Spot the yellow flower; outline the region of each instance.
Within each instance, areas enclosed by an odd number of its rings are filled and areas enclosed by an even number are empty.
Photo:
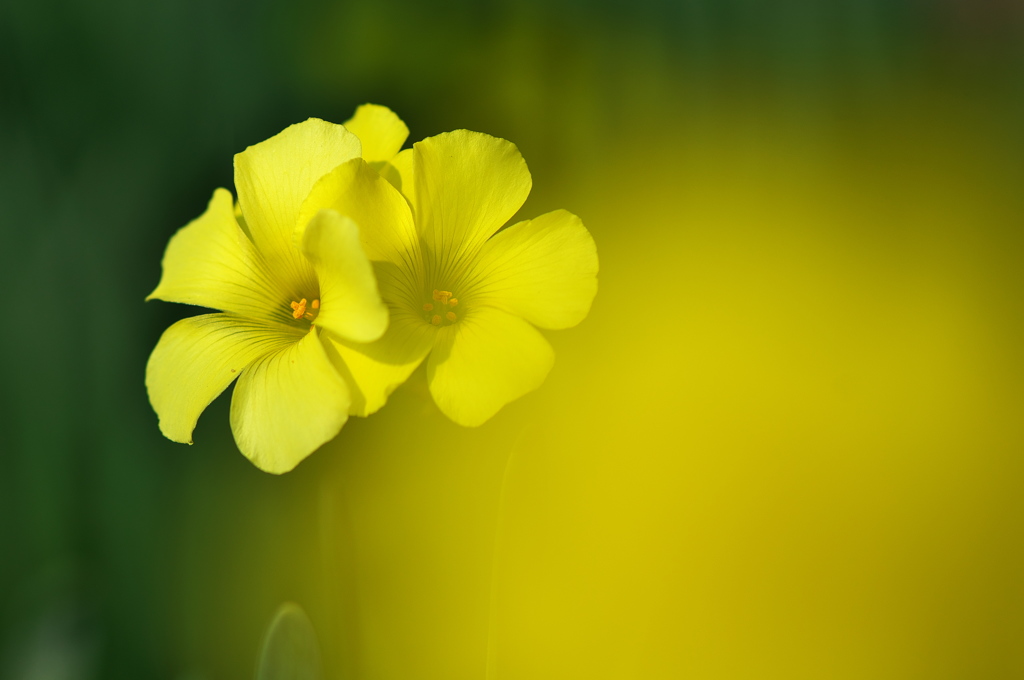
[[[237,447],[258,467],[272,473],[284,473],[340,431],[350,409],[351,389],[328,355],[331,340],[368,343],[380,337],[388,323],[387,308],[382,304],[371,265],[359,242],[358,230],[352,220],[328,209],[303,217],[302,230],[297,230],[302,204],[317,180],[340,164],[360,156],[360,141],[343,127],[311,118],[235,156],[236,207],[228,190],[217,189],[205,213],[177,233],[167,245],[160,283],[149,297],[221,310],[176,322],[162,336],[147,364],[146,385],[163,433],[173,441],[189,443],[198,418],[207,405],[237,378],[229,413]]]
[[[389,306],[391,318],[387,333],[371,344],[329,337],[336,361],[358,387],[351,410],[361,416],[381,408],[390,392],[426,358],[428,386],[439,409],[458,424],[475,427],[490,419],[502,406],[540,386],[553,365],[553,350],[535,326],[552,330],[574,326],[586,316],[597,288],[598,263],[595,244],[579,218],[561,209],[499,230],[523,205],[533,184],[527,166],[513,143],[480,133],[460,130],[429,138],[398,154],[408,129],[393,113],[383,107],[363,106],[346,126],[361,138],[364,157],[344,163],[322,178],[311,191],[299,221],[326,207],[359,223],[362,243],[375,268],[382,297]]]

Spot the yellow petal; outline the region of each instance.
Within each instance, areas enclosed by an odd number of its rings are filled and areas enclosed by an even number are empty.
[[[283,312],[281,296],[274,291],[279,287],[266,272],[263,263],[236,220],[232,198],[228,191],[219,188],[214,193],[206,211],[198,218],[181,229],[171,238],[163,259],[163,272],[158,287],[146,298],[197,305],[256,318],[270,319],[279,317]]]
[[[359,230],[354,221],[331,210],[321,210],[310,222],[304,233],[302,246],[304,254],[317,271],[320,289],[320,309],[315,324],[343,338],[359,342],[372,342],[383,334],[388,322],[388,309],[381,300],[372,266],[361,245]]]
[[[392,262],[413,276],[419,271],[420,251],[411,212],[402,195],[361,159],[354,159],[339,166],[319,180],[310,193],[301,210],[297,231],[299,235],[305,230],[305,226],[320,210],[330,209],[355,221],[359,228],[360,239],[370,260]]]
[[[564,210],[558,210],[528,221],[519,223],[497,234],[485,243],[477,260],[464,296],[472,296],[475,304],[491,305],[523,317],[537,326],[554,329],[574,326],[586,317],[597,290],[598,259],[594,241],[578,217]]]
[[[396,310],[384,335],[374,343],[362,344],[328,338],[328,353],[338,370],[348,379],[352,393],[351,415],[366,416],[380,409],[394,389],[407,380],[409,376],[419,365],[432,347],[436,333],[435,329],[422,319]]]
[[[465,426],[478,426],[486,421],[505,405],[541,385],[553,365],[554,353],[549,344],[535,328],[521,318],[493,308],[475,308],[458,322],[438,332],[438,339],[427,361],[427,373],[430,390],[440,410],[455,422]]]
[[[426,139],[414,145],[415,208],[417,225],[431,255],[432,270],[427,275],[440,283],[451,279],[484,242],[512,217],[525,201],[532,186],[531,176],[523,159],[515,145],[505,140],[466,130],[459,130]]]
[[[365,104],[358,107],[353,117],[344,123],[345,127],[359,138],[362,148],[362,158],[369,162],[388,161],[397,154],[409,135],[409,130],[403,121],[387,107],[371,104]]]
[[[378,173],[392,185],[396,190],[400,191],[415,213],[415,190],[413,165],[415,153],[413,149],[406,149],[398,154],[389,161],[376,169]]]
[[[347,419],[349,392],[344,380],[331,365],[315,328],[298,341],[253,362],[242,374],[234,391],[231,406],[231,425],[239,450],[262,470],[276,474],[288,472],[319,447],[336,436]]]
[[[250,147],[235,156],[235,183],[242,212],[255,244],[276,274],[292,286],[291,295],[302,295],[312,280],[312,271],[294,246],[292,238],[302,204],[318,179],[342,163],[360,155],[360,144],[358,138],[342,126],[312,118],[304,122],[290,126],[270,139]]]
[[[263,323],[225,314],[209,314],[184,319],[174,324],[165,331],[151,355],[146,368],[146,385],[151,403],[159,418],[160,428],[164,435],[173,441],[189,443],[199,415],[250,363],[299,339],[302,335],[289,327],[271,323]]]

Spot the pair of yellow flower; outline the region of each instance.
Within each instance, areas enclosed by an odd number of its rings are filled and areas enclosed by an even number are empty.
[[[164,255],[162,280],[149,298],[198,305],[222,311],[181,320],[165,331],[149,360],[145,382],[163,434],[175,441],[189,443],[200,412],[237,378],[229,413],[238,449],[263,470],[283,474],[337,434],[350,415],[366,416],[384,406],[389,394],[426,358],[429,389],[441,412],[465,427],[481,425],[506,404],[541,385],[553,363],[553,350],[534,326],[551,329],[572,327],[586,316],[596,291],[598,264],[594,242],[576,215],[558,210],[498,231],[523,204],[533,184],[525,163],[514,144],[480,133],[460,130],[428,138],[399,153],[409,133],[404,123],[387,108],[364,104],[343,126],[312,118],[234,156],[237,205],[228,190],[216,190],[206,212],[173,236]]]

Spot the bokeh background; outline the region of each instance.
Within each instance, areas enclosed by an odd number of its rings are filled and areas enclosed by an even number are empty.
[[[621,0],[241,1],[16,0],[0,4],[0,280],[5,299],[0,354],[0,679],[162,678],[192,680],[251,677],[265,627],[281,601],[300,603],[316,627],[329,679],[612,678],[1024,678],[1024,439],[1023,428],[1024,11],[1014,0]],[[145,359],[165,327],[196,310],[142,299],[158,283],[161,252],[174,231],[202,212],[215,186],[232,187],[231,155],[310,115],[341,122],[365,101],[389,105],[408,122],[413,140],[458,127],[484,131],[517,142],[533,172],[535,188],[522,216],[564,207],[580,215],[599,243],[601,288],[589,318],[577,328],[548,335],[559,357],[546,384],[474,431],[453,426],[435,410],[419,373],[376,416],[350,421],[339,437],[283,478],[259,473],[233,447],[224,396],[202,417],[191,448],[162,439],[142,385]]]

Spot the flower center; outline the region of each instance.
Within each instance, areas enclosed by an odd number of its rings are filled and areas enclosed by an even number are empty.
[[[435,326],[450,325],[459,319],[453,309],[460,303],[452,292],[434,289],[432,294],[433,302],[428,302],[423,305],[423,311],[428,322]]]
[[[298,302],[292,301],[290,304],[292,310],[292,317],[297,320],[301,319],[305,319],[311,322],[316,318],[320,307],[320,303],[319,299],[315,299],[307,306],[307,299],[303,298]]]

